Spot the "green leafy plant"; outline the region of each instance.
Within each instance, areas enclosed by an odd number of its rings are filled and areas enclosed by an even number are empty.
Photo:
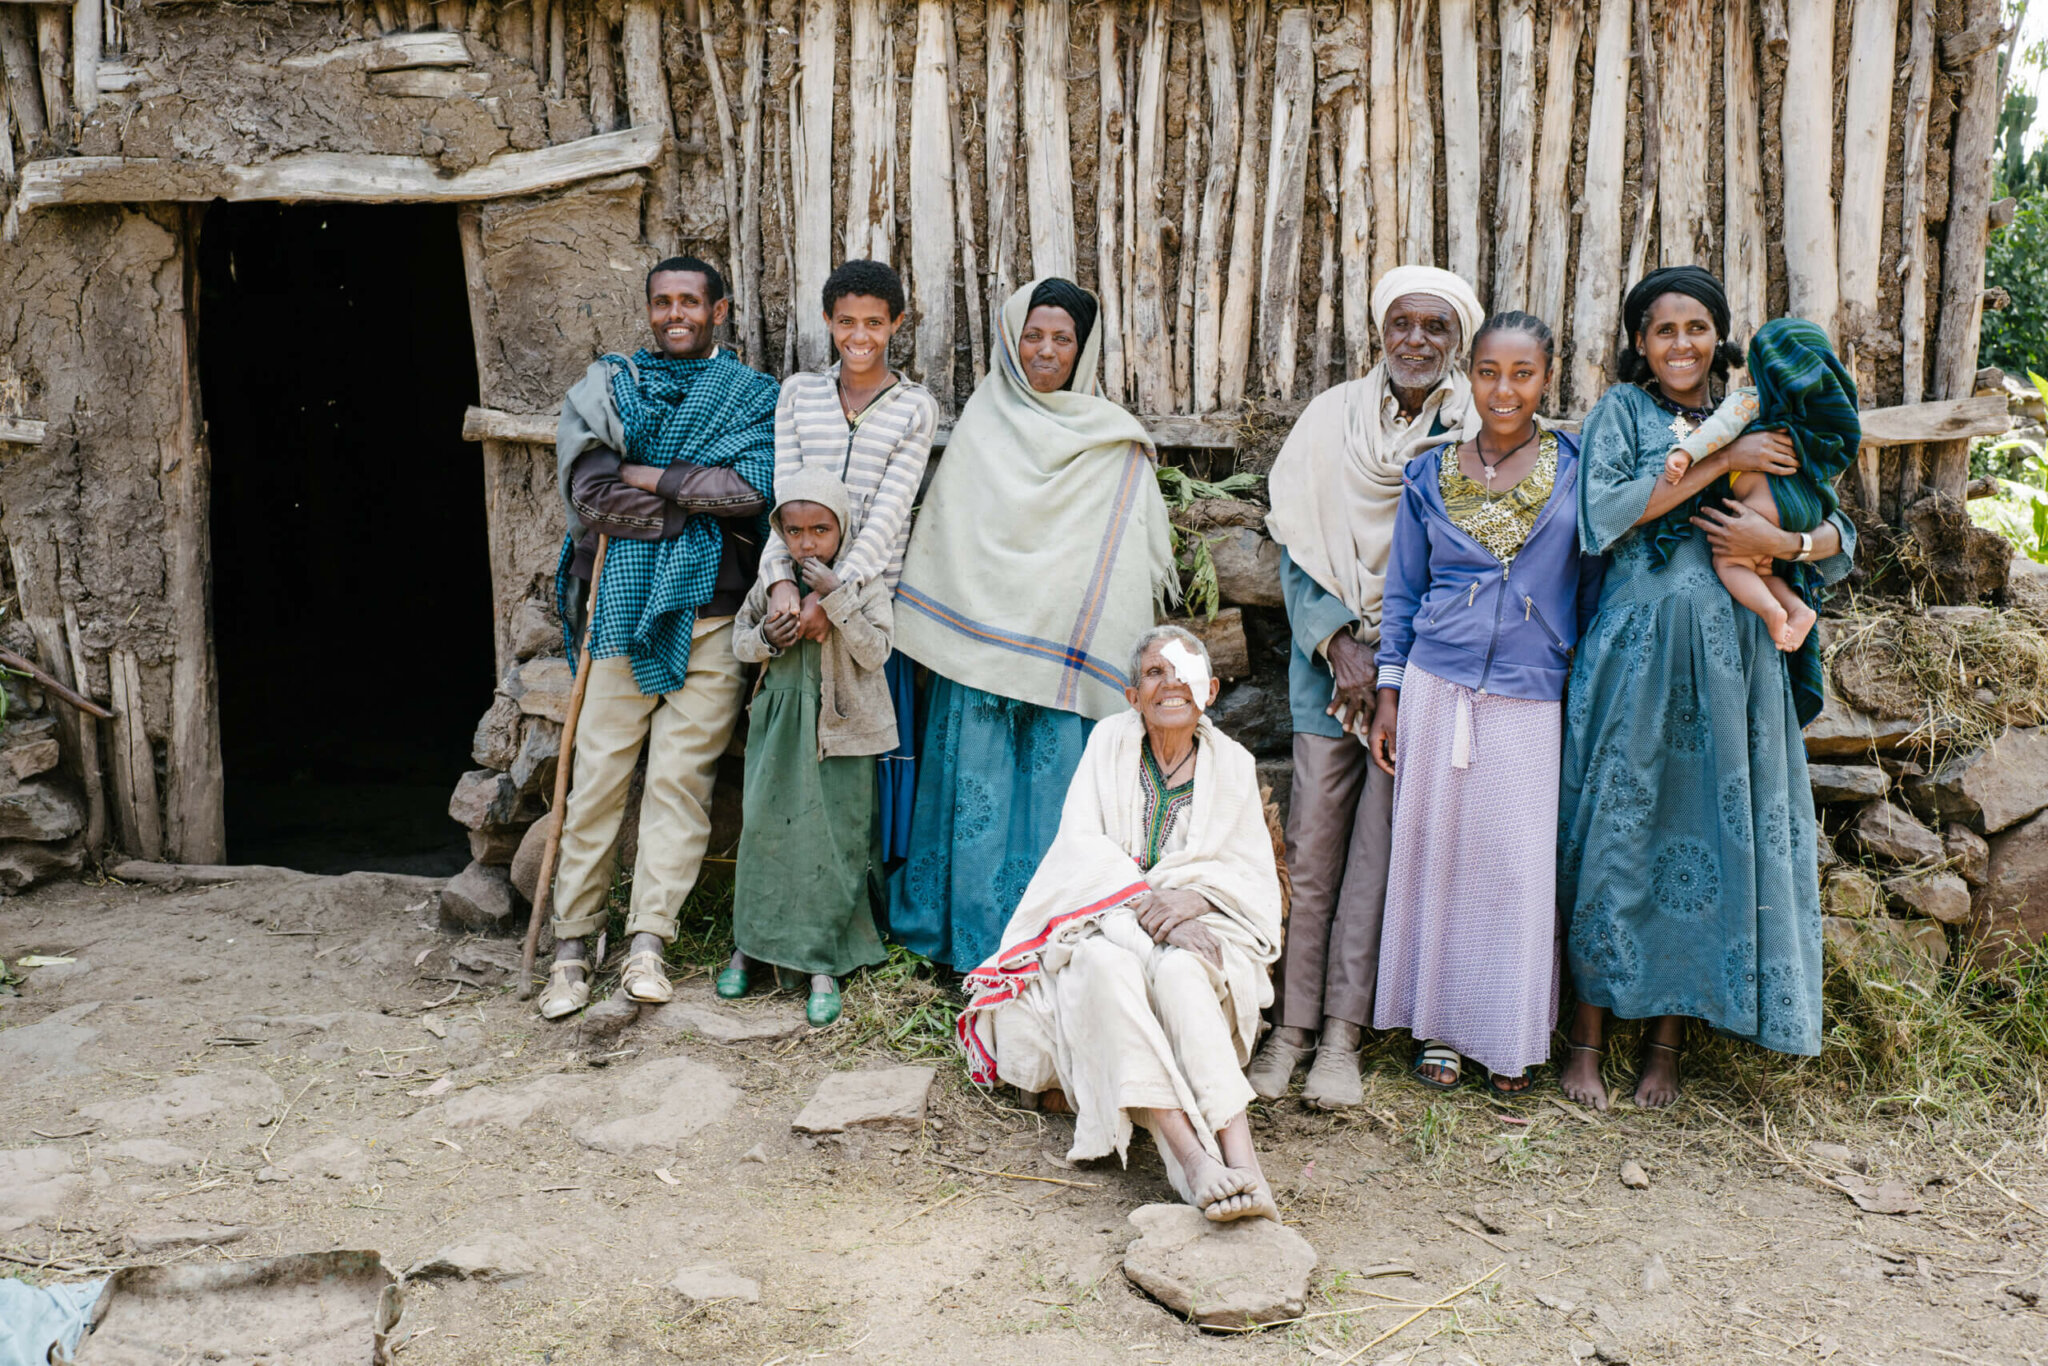
[[[1184,580],[1183,601],[1189,613],[1212,621],[1220,608],[1220,587],[1210,547],[1211,537],[1195,531],[1185,531],[1176,524],[1171,529],[1176,562]],[[1216,481],[1204,480],[1178,467],[1161,465],[1156,472],[1162,495],[1171,512],[1179,512],[1199,501],[1233,498],[1257,487],[1259,476],[1246,472],[1234,473]]]

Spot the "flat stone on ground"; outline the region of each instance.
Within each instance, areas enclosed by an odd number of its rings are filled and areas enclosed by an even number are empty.
[[[936,1073],[931,1067],[910,1066],[829,1074],[791,1126],[798,1132],[817,1134],[841,1133],[856,1128],[917,1132],[922,1128],[928,1092]]]
[[[30,1085],[52,1079],[88,1074],[96,1069],[77,1060],[78,1050],[98,1037],[100,1031],[78,1023],[98,1009],[100,1002],[86,1002],[60,1010],[35,1023],[0,1031],[0,1072],[15,1085]]]
[[[1310,1275],[1317,1261],[1315,1250],[1295,1231],[1276,1221],[1257,1217],[1216,1224],[1191,1206],[1176,1203],[1146,1205],[1128,1217],[1141,1236],[1127,1248],[1122,1266],[1130,1281],[1169,1309],[1205,1327],[1236,1328],[1297,1317],[1303,1312]]]
[[[444,1247],[414,1265],[406,1274],[407,1278],[458,1279],[498,1282],[513,1280],[532,1274],[539,1269],[537,1261],[525,1243],[510,1234],[486,1231]]]
[[[585,1088],[585,1078],[551,1074],[516,1086],[480,1086],[457,1093],[440,1106],[437,1113],[443,1126],[452,1129],[465,1129],[489,1126],[515,1131],[537,1115],[575,1100]]]
[[[165,1168],[193,1165],[201,1161],[201,1154],[191,1149],[172,1144],[164,1140],[147,1138],[122,1141],[99,1150],[103,1155],[135,1162],[148,1167]]]
[[[803,1016],[793,1009],[762,1004],[738,1007],[724,1003],[709,993],[690,992],[659,1008],[650,1017],[653,1024],[668,1029],[684,1031],[715,1042],[732,1043],[786,1039],[808,1028]]]
[[[614,1096],[602,1102],[602,1113],[612,1118],[594,1118],[572,1128],[572,1137],[585,1147],[623,1157],[673,1154],[681,1141],[725,1118],[741,1095],[717,1069],[687,1058],[669,1057],[642,1062],[623,1073]]]
[[[737,1300],[749,1304],[759,1303],[759,1284],[753,1279],[738,1275],[722,1264],[685,1267],[678,1271],[669,1284],[687,1300],[696,1303]]]
[[[282,1168],[298,1176],[316,1176],[357,1185],[367,1178],[369,1156],[354,1143],[344,1138],[338,1138],[295,1154],[279,1163]]]
[[[0,1233],[10,1232],[57,1213],[67,1199],[83,1184],[85,1178],[73,1172],[71,1155],[59,1148],[43,1147],[0,1151]]]
[[[80,1106],[79,1114],[96,1120],[110,1133],[142,1135],[223,1112],[240,1112],[254,1116],[274,1111],[283,1101],[282,1089],[266,1075],[253,1069],[235,1069],[214,1073],[170,1078],[152,1092],[138,1097]]]

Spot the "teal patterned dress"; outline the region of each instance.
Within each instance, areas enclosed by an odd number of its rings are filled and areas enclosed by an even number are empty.
[[[1631,1020],[1669,1014],[1699,1018],[1723,1032],[1786,1054],[1817,1055],[1821,1036],[1821,922],[1814,809],[1788,670],[1760,618],[1734,603],[1713,570],[1708,540],[1696,534],[1679,543],[1663,569],[1651,569],[1647,535],[1635,528],[1686,420],[1634,385],[1611,388],[1586,420],[1581,437],[1580,531],[1586,553],[1612,552],[1598,612],[1579,644],[1569,684],[1560,801],[1559,898],[1568,922],[1568,959],[1578,998]],[[1845,550],[1816,566],[1829,583],[1847,574],[1855,548],[1853,527],[1836,515]]]

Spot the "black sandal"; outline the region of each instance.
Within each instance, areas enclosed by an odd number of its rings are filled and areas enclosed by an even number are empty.
[[[1517,1078],[1525,1084],[1517,1088],[1508,1088],[1500,1085],[1502,1078],[1488,1070],[1484,1081],[1488,1089],[1494,1096],[1504,1099],[1514,1099],[1526,1097],[1532,1092],[1534,1084],[1534,1067],[1524,1068]]]

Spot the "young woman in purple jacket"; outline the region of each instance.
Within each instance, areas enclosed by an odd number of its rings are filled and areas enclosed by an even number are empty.
[[[1488,319],[1475,336],[1469,375],[1482,426],[1474,440],[1440,446],[1408,463],[1385,584],[1376,711],[1368,739],[1372,758],[1395,778],[1393,828],[1374,1026],[1408,1029],[1421,1044],[1413,1074],[1427,1087],[1455,1087],[1469,1058],[1502,1096],[1527,1090],[1531,1068],[1548,1060],[1559,989],[1555,856],[1564,691],[1572,648],[1599,600],[1602,561],[1579,551],[1576,517],[1577,448],[1572,436],[1539,427],[1536,415],[1552,375],[1555,345],[1550,328],[1528,313],[1502,312]]]

